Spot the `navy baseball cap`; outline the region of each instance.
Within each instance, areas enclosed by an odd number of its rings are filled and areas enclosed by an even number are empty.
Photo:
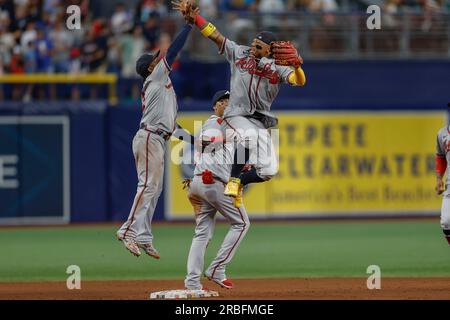
[[[137,60],[136,65],[136,71],[139,75],[145,79],[149,76],[150,73],[149,73],[148,69],[151,63],[159,56],[160,52],[160,50],[156,51],[158,52],[144,54]]]
[[[212,100],[212,106],[216,106],[214,105],[220,100],[225,98],[229,98],[230,94],[231,93],[227,90],[219,90],[221,91],[216,92],[213,97]]]
[[[256,35],[256,38],[269,45],[274,41],[277,41],[277,37],[276,36],[273,32],[267,31],[262,31]]]

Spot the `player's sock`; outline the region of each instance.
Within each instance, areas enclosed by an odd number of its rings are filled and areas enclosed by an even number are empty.
[[[449,230],[445,230],[445,228],[443,231],[446,239],[450,245],[450,228]]]
[[[240,144],[239,143],[235,149],[234,159],[231,172],[231,177],[238,178],[240,177],[241,172],[249,158],[250,150],[246,148]]]
[[[257,183],[264,182],[265,180],[258,176],[257,173],[256,168],[253,167],[252,169],[246,172],[242,173],[241,173],[240,177],[241,181],[241,184],[245,186],[246,185],[252,183]]]

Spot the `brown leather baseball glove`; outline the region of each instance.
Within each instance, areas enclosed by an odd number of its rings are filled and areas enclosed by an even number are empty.
[[[296,48],[292,44],[290,41],[276,41],[271,43],[271,53],[274,60],[277,65],[287,66],[291,66],[297,68],[303,63],[303,59],[299,55]]]
[[[196,16],[200,13],[200,11],[197,4],[195,0],[172,0],[171,2],[172,4],[172,8],[175,10],[180,12],[184,17],[187,23],[192,24],[194,24]]]

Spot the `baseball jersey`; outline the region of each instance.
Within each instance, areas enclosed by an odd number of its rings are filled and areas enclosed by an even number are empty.
[[[238,45],[229,39],[225,39],[219,53],[224,55],[227,60],[230,64],[231,72],[229,106],[225,109],[224,118],[241,115],[246,116],[251,115],[256,111],[275,118],[270,112],[271,106],[278,93],[282,83],[288,83],[288,77],[294,71],[291,67],[276,65],[273,59],[263,57],[258,61],[251,57],[250,52],[250,47]]]
[[[199,174],[206,170],[211,171],[215,177],[219,178],[224,183],[228,182],[230,175],[233,157],[233,143],[222,143],[220,140],[223,136],[222,134],[221,119],[215,115],[212,115],[204,124],[198,139],[196,142],[195,157],[196,166],[194,172],[195,175]],[[220,138],[218,142],[212,142],[206,147],[202,148],[202,142],[210,142],[213,137]]]
[[[175,129],[177,112],[178,108],[177,103],[177,98],[171,81],[169,75],[171,69],[164,57],[155,67],[153,71],[146,79],[143,85],[143,89],[141,93],[142,107],[142,113],[141,125],[144,124],[149,128],[163,130],[171,134]]]
[[[450,160],[450,126],[446,127],[444,127],[440,129],[437,135],[436,151],[436,155],[446,157],[447,162],[447,166],[446,171],[447,172],[446,185],[450,185],[450,176],[449,172]],[[445,194],[447,194],[450,190],[446,189]]]

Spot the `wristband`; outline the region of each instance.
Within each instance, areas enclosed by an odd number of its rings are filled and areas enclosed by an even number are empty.
[[[202,16],[198,15],[197,15],[195,19],[195,24],[199,29],[203,29],[201,28],[208,23],[207,22]]]
[[[208,23],[208,25],[204,28],[201,30],[201,32],[205,37],[209,37],[216,29],[216,28],[212,23]]]

